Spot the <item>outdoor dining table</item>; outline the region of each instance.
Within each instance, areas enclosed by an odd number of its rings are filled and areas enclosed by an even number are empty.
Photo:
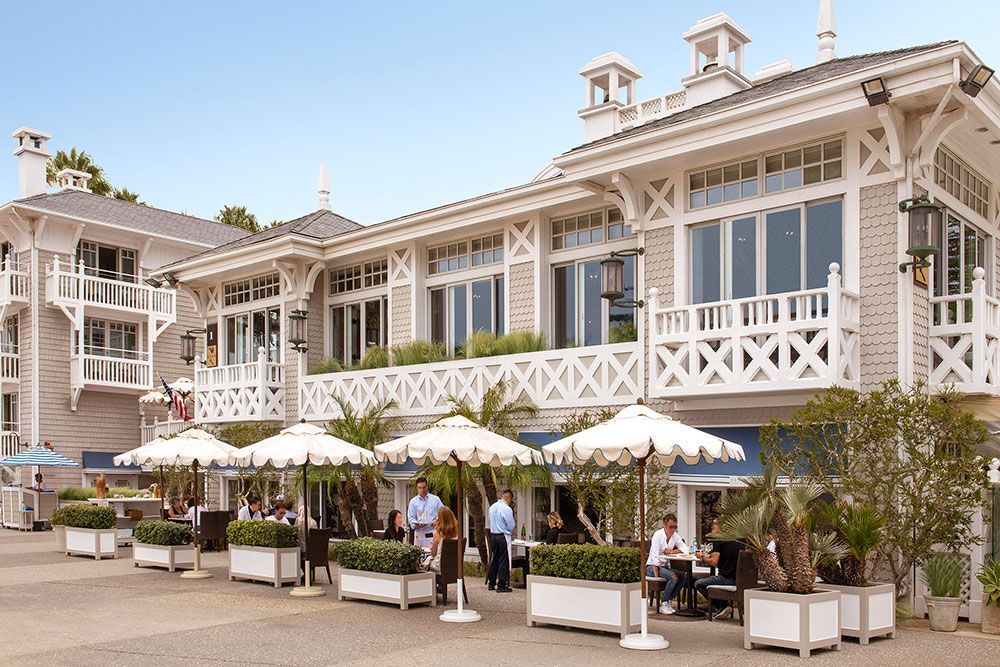
[[[523,574],[522,583],[518,584],[510,584],[514,588],[526,588],[526,579],[530,572],[530,549],[543,543],[538,541],[534,541],[521,539],[513,539],[511,542],[512,551],[515,546],[524,549],[525,555],[511,558],[511,570],[517,569],[521,569]]]
[[[697,558],[691,555],[679,554],[672,554],[665,557],[670,563],[671,568],[685,573],[687,582],[684,591],[687,597],[688,604],[686,609],[678,609],[674,614],[681,617],[689,617],[702,618],[707,614],[697,607],[697,593],[694,585],[696,577],[715,575],[715,568],[702,566],[695,570],[695,563],[699,562]]]

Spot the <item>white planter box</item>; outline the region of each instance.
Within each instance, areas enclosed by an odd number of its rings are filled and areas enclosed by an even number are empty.
[[[70,555],[82,555],[91,556],[99,560],[103,557],[116,558],[118,554],[117,549],[117,532],[115,528],[105,529],[92,529],[69,527],[68,525],[65,529],[65,554]]]
[[[894,584],[877,584],[865,587],[846,586],[823,583],[822,588],[839,591],[841,595],[840,605],[841,635],[845,637],[857,637],[861,645],[868,644],[871,637],[884,636],[894,639],[896,627],[895,603],[896,593]]]
[[[179,568],[194,569],[194,556],[195,550],[193,545],[156,545],[133,542],[133,556],[136,566],[150,566],[165,567],[171,572]]]
[[[764,645],[798,649],[801,657],[809,657],[812,650],[829,647],[839,651],[841,646],[840,603],[840,591],[817,590],[810,594],[801,595],[775,592],[765,589],[747,589],[744,594],[744,606],[746,617],[744,628],[744,647],[751,650],[755,645]]]
[[[407,575],[397,575],[338,568],[338,599],[351,598],[377,601],[398,604],[401,610],[407,610],[410,604],[430,602],[431,606],[436,606],[436,588],[435,583],[436,575],[432,572],[423,572]]]
[[[230,560],[229,579],[246,579],[273,583],[275,587],[279,587],[284,583],[296,583],[300,577],[300,570],[299,566],[300,550],[296,547],[278,549],[252,546],[228,545]]]
[[[645,611],[641,597],[641,582],[624,584],[528,575],[527,580],[527,626],[532,627],[539,623],[619,633],[622,638],[627,634],[639,631],[642,615]]]

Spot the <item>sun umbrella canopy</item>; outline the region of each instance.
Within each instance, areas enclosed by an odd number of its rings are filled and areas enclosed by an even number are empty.
[[[275,435],[236,451],[230,455],[229,463],[243,467],[269,464],[281,468],[293,465],[299,466],[307,462],[314,465],[342,465],[346,463],[357,465],[373,465],[377,463],[375,456],[371,451],[357,446],[334,436],[317,426],[305,423],[298,423],[281,431]]]
[[[169,438],[157,438],[146,445],[114,457],[115,465],[189,466],[195,463],[202,466],[214,464],[227,465],[230,455],[238,450],[200,428],[191,428]]]
[[[623,465],[648,456],[667,466],[678,460],[691,464],[701,461],[714,462],[741,461],[746,458],[741,446],[687,425],[655,411],[644,405],[632,405],[623,409],[611,419],[542,447],[545,458],[555,464],[582,464],[592,460],[602,467],[614,463]]]
[[[492,432],[462,416],[452,416],[440,420],[430,427],[409,435],[375,447],[375,455],[379,460],[399,464],[405,463],[409,457],[418,465],[426,463],[456,465],[456,460],[471,466],[508,466],[516,462],[522,465],[541,464],[543,459],[538,451]]]
[[[65,456],[43,446],[36,446],[20,452],[0,462],[0,465],[11,467],[23,466],[79,467],[80,464]]]
[[[189,378],[183,377],[179,377],[173,382],[169,384],[170,388],[183,394],[189,394],[194,391],[194,381]]]
[[[165,404],[170,402],[169,398],[162,391],[152,390],[139,397],[138,401],[143,404],[157,404],[155,403]]]

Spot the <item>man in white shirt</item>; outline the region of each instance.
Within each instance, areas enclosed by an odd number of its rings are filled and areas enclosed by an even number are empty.
[[[200,526],[201,522],[201,513],[206,510],[201,501],[204,499],[196,498],[190,506],[186,515],[187,519],[192,521],[196,524]]]
[[[443,505],[439,497],[429,492],[426,478],[421,476],[416,481],[417,495],[409,501],[407,517],[414,535],[414,545],[429,548],[433,540],[434,534],[434,525],[438,512]]]
[[[686,573],[671,568],[667,556],[673,554],[686,553],[688,548],[683,539],[677,534],[678,522],[676,515],[668,512],[662,519],[662,527],[655,532],[652,538],[646,566],[646,575],[650,577],[658,577],[666,579],[661,599],[660,614],[673,614],[674,610],[671,603],[672,596],[678,586],[684,586],[686,579]]]
[[[250,497],[246,506],[240,508],[237,515],[238,520],[262,520],[263,518],[261,512],[261,499],[254,497]]]
[[[289,525],[291,525],[287,515],[287,510],[282,503],[276,506],[274,513],[265,518],[268,521],[273,521]]]

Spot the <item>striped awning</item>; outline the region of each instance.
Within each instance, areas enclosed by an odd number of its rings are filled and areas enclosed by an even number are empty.
[[[79,467],[80,464],[65,456],[45,447],[38,446],[27,449],[7,458],[0,462],[0,465],[11,467],[22,466],[45,466],[68,467]]]

